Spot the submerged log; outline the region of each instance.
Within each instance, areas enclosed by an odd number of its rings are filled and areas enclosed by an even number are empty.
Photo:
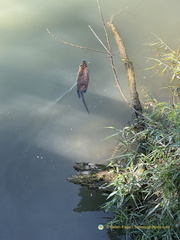
[[[71,176],[73,177],[66,179],[70,182],[76,184],[92,189],[103,192],[108,192],[109,194],[112,190],[112,189],[109,185],[110,182],[115,179],[118,175],[114,170],[114,169],[109,167],[109,168],[105,165],[101,164],[87,163],[83,162],[81,163],[75,163],[74,168],[78,173],[77,175]]]

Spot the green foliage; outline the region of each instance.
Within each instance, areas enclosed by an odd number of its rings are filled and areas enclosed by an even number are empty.
[[[165,44],[160,38],[156,36],[157,42],[145,44],[155,48],[158,53],[157,58],[148,58],[148,61],[155,61],[154,65],[147,69],[156,69],[155,74],[163,75],[168,73],[170,79],[167,87],[171,90],[173,101],[173,105],[166,102],[159,102],[144,89],[143,93],[146,99],[146,103],[151,106],[151,113],[143,113],[143,117],[133,124],[121,130],[111,127],[107,127],[115,132],[105,139],[113,137],[119,141],[117,154],[113,154],[113,157],[109,159],[109,166],[114,167],[114,170],[118,173],[118,177],[109,184],[113,190],[107,199],[106,204],[102,207],[106,211],[110,211],[114,213],[114,217],[108,225],[123,226],[127,229],[131,229],[131,233],[134,239],[168,239],[166,240],[180,239],[180,182],[180,104],[178,104],[180,97],[180,57],[179,50],[175,51]],[[122,235],[126,235],[129,240],[129,231],[120,231]]]
[[[152,66],[145,70],[154,69],[156,70],[154,74],[155,75],[157,74],[161,76],[168,73],[169,75],[169,79],[170,79],[167,87],[171,90],[173,98],[173,102],[176,102],[176,98],[179,98],[177,101],[180,99],[180,53],[179,48],[178,50],[174,50],[169,47],[164,41],[157,36],[155,35],[158,41],[150,43],[144,45],[155,48],[156,52],[158,52],[158,53],[155,58],[148,58],[147,62],[152,61],[156,63]]]
[[[155,62],[155,65],[146,69],[156,69],[155,75],[156,74],[163,75],[164,73],[169,72],[171,75],[171,79],[170,81],[180,78],[180,55],[179,50],[176,50],[176,51],[172,49],[163,41],[159,37],[155,35],[158,41],[156,42],[145,44],[147,46],[154,47],[157,52],[158,50],[158,58],[148,58],[148,62],[149,61],[151,60]]]
[[[115,217],[109,224],[115,225],[136,226],[154,226],[154,229],[143,229],[136,227],[132,229],[137,239],[177,239],[180,234],[178,230],[180,219],[180,210],[178,201],[180,198],[180,159],[180,105],[173,106],[164,102],[155,104],[152,113],[145,115],[141,123],[144,129],[143,131],[139,131],[139,122],[120,130],[110,127],[115,133],[110,136],[120,140],[120,145],[126,149],[122,153],[111,159],[109,165],[114,166],[119,176],[110,184],[114,191],[109,195],[107,203],[103,207],[106,211],[110,210],[115,212]],[[125,161],[126,164],[122,172],[121,161]],[[170,226],[165,228],[162,226]]]

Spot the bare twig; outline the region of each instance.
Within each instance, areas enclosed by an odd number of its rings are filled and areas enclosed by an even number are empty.
[[[105,34],[108,47],[109,48],[107,48],[94,31],[89,25],[89,27],[92,32],[94,35],[98,40],[104,48],[107,51],[103,51],[90,48],[74,44],[67,42],[61,39],[60,39],[53,34],[47,29],[46,29],[49,34],[55,39],[63,43],[64,44],[74,47],[87,50],[101,53],[106,54],[110,57],[110,60],[112,69],[117,86],[122,96],[125,101],[129,106],[132,109],[136,112],[137,112],[137,109],[134,109],[129,102],[126,97],[121,87],[118,77],[116,69],[114,63],[113,54],[111,48],[111,46],[109,38],[106,27],[105,23],[101,9],[100,5],[99,0],[97,0],[97,4],[99,11],[101,19]]]
[[[105,49],[110,56],[111,54],[107,48],[100,39],[91,27],[89,24],[88,26],[92,32],[101,44]]]
[[[95,36],[104,48],[105,48],[106,52],[104,51],[94,49],[77,45],[75,44],[69,43],[65,41],[60,39],[54,35],[46,28],[47,32],[55,39],[63,43],[64,44],[79,48],[87,50],[101,53],[106,54],[108,54],[110,58],[112,70],[114,75],[115,81],[116,79],[117,86],[121,94],[125,101],[134,112],[138,114],[138,115],[148,119],[148,120],[152,121],[153,120],[144,115],[132,106],[129,102],[124,94],[119,82],[116,69],[114,63],[113,55],[111,49],[111,47],[105,24],[103,16],[99,2],[99,0],[97,0],[97,4],[99,9],[100,14],[104,29],[108,46],[109,50],[108,50],[97,35],[89,25],[89,27]],[[66,93],[57,99],[55,103],[56,103],[62,99],[65,95],[73,89],[75,85],[73,85]],[[119,51],[116,51],[121,53],[121,52],[120,48]],[[158,124],[156,123],[158,122],[154,121],[155,124]],[[126,59],[122,59],[123,61]]]
[[[105,27],[105,22],[103,16],[99,2],[99,0],[97,0],[97,3],[100,15],[104,30],[106,37],[107,42],[109,50],[108,52],[110,52],[109,56],[110,56],[111,65],[115,80],[118,88],[121,94],[125,101],[129,106],[131,108],[132,108],[131,104],[130,104],[125,95],[122,89],[118,78],[116,69],[114,63],[113,55],[112,53],[111,46],[107,32],[106,25]]]
[[[106,54],[108,53],[104,51],[103,51],[90,48],[74,44],[70,43],[58,38],[58,37],[51,33],[48,28],[46,28],[47,32],[55,39],[63,43],[63,44],[70,45],[70,46],[79,48],[87,50],[101,53]]]
[[[105,23],[101,9],[100,5],[99,0],[97,0],[97,3],[100,15],[104,30],[105,33],[108,46],[110,52],[111,52],[112,54],[111,47],[109,39],[107,32],[106,26]]]

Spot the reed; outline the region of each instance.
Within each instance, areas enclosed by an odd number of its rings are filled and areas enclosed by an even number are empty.
[[[113,127],[109,127],[114,133],[106,138],[115,137],[119,142],[116,152],[109,160],[109,165],[114,168],[116,172],[120,172],[118,176],[110,185],[114,189],[108,197],[106,202],[102,208],[106,211],[110,211],[114,212],[114,218],[107,225],[116,225],[131,226],[130,232],[135,239],[179,239],[180,233],[180,205],[179,201],[180,197],[180,110],[180,104],[178,101],[171,104],[167,102],[159,102],[146,93],[148,101],[152,99],[152,109],[150,113],[144,112],[145,118],[141,119],[144,128],[140,130],[139,125],[137,121],[121,130]],[[174,66],[176,70],[170,69],[172,76],[170,76],[170,82],[175,80],[175,73],[178,67],[174,62],[174,57],[167,65]],[[164,51],[172,51],[161,39],[159,44],[164,46]],[[129,231],[125,230],[120,233],[128,237]],[[161,74],[168,70],[167,69],[157,71]],[[154,68],[162,67],[162,65],[157,64]],[[172,53],[176,56],[179,54]],[[167,60],[170,61],[170,56]]]

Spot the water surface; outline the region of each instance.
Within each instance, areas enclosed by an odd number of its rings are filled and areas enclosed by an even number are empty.
[[[123,127],[131,118],[131,111],[120,96],[113,77],[108,56],[64,45],[54,39],[47,33],[46,28],[59,37],[73,43],[101,50],[104,50],[87,26],[90,25],[102,40],[106,43],[96,1],[43,1],[1,0],[0,20],[1,41],[0,48],[0,146],[0,236],[1,240],[20,239],[33,240],[66,239],[111,239],[104,230],[100,232],[97,228],[98,224],[104,222],[107,215],[97,209],[102,204],[105,198],[93,192],[83,189],[68,183],[65,179],[75,173],[72,167],[75,161],[101,162],[110,157],[116,141],[112,139],[107,141],[101,141],[112,132],[104,128],[108,126]],[[171,46],[178,47],[178,37],[180,4],[178,0],[151,0],[146,1],[140,0],[133,1],[114,0],[110,1],[102,1],[102,8],[107,22],[112,14],[116,14],[114,22],[121,33],[128,51],[129,58],[134,63],[138,87],[142,82],[155,92],[156,97],[165,98],[167,94],[160,96],[154,85],[162,86],[163,82],[157,82],[156,78],[150,78],[152,73],[144,72],[146,57],[150,54],[142,44],[154,40],[153,32],[164,40]],[[76,74],[79,63],[84,59],[89,62],[90,80],[88,91],[85,96],[90,112],[89,116],[82,103],[78,98],[75,89],[52,108],[48,108],[57,98],[71,87],[76,80]],[[128,98],[128,87],[126,75],[123,65],[117,53],[116,60],[120,82]],[[117,51],[111,32],[113,52]],[[82,205],[82,201],[87,203]]]

